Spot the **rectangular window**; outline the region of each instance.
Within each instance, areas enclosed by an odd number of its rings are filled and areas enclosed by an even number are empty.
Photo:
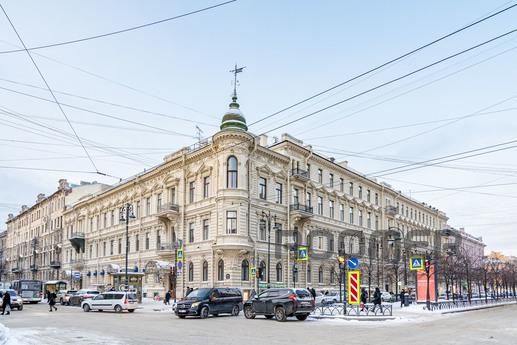
[[[359,212],[359,226],[363,226],[363,213],[360,209]]]
[[[309,164],[307,164],[307,175],[310,180],[311,165]]]
[[[329,203],[329,214],[330,218],[334,218],[334,201],[330,200]]]
[[[110,220],[110,224],[112,227],[115,223],[115,213],[113,209],[111,212]]]
[[[342,178],[340,178],[340,191],[343,192],[344,192],[344,179]]]
[[[319,196],[318,195],[317,201],[317,205],[318,213],[319,215],[323,215],[323,198]]]
[[[354,186],[353,182],[349,182],[349,195],[353,196],[354,192]]]
[[[150,241],[149,237],[149,233],[147,232],[145,236],[145,249],[148,250],[149,250]]]
[[[159,231],[157,231],[156,234],[156,249],[160,249],[161,247],[161,236]]]
[[[339,217],[340,221],[343,221],[344,223],[345,213],[344,208],[344,204],[340,204],[340,212],[339,210],[340,214]]]
[[[323,183],[323,173],[322,169],[318,169],[318,181],[319,183]]]
[[[282,224],[277,223],[276,222],[274,226],[275,232],[275,243],[280,244],[282,244]]]
[[[189,203],[193,203],[194,202],[195,190],[195,182],[193,181],[189,183]]]
[[[106,256],[106,242],[103,242],[103,255]]]
[[[276,203],[281,204],[282,204],[282,184],[280,183],[276,183],[276,189],[275,187],[276,197]]]
[[[376,214],[375,219],[375,229],[378,230],[379,228],[379,218]]]
[[[174,187],[170,188],[169,193],[170,202],[174,204],[176,203],[176,189],[177,188]]]
[[[259,240],[264,241],[266,240],[266,222],[264,219],[260,219],[259,224]]]
[[[139,251],[139,235],[136,235],[135,238],[135,250],[138,251]]]
[[[209,219],[204,219],[203,222],[203,240],[208,240],[209,236]]]
[[[368,212],[367,215],[367,227],[371,229],[371,212]]]
[[[237,211],[227,211],[227,230],[227,234],[236,234],[237,232]]]
[[[362,186],[359,186],[358,189],[358,196],[361,200],[363,196],[362,191],[363,191]]]
[[[329,176],[329,187],[333,188],[334,186],[334,174],[330,173]]]
[[[113,255],[114,253],[114,240],[111,240],[110,243],[110,255]]]
[[[89,258],[93,258],[93,245],[90,245],[89,248]]]
[[[328,247],[328,251],[329,251],[333,252],[334,250],[334,239],[332,236],[329,240]]]
[[[267,182],[266,178],[260,177],[259,180],[259,198],[265,200],[267,199]]]
[[[135,217],[138,218],[140,217],[140,201],[138,201],[136,202]]]
[[[159,212],[162,206],[162,193],[158,193],[160,194],[157,194],[157,212]]]
[[[119,238],[118,241],[118,254],[122,254],[122,239]]]
[[[375,193],[375,205],[378,205],[379,203],[379,197],[378,193]]]
[[[368,188],[366,196],[367,202],[371,202],[371,192]]]
[[[210,178],[210,176],[205,176],[203,180],[203,196],[204,198],[208,198],[209,196]]]
[[[296,188],[294,188],[293,191],[293,203],[294,205],[298,205],[299,203],[299,190]]]
[[[349,222],[350,224],[354,224],[354,211],[353,207],[350,207],[349,210]]]
[[[306,195],[306,202],[308,207],[311,208],[312,206],[312,196],[310,192],[307,192]]]
[[[146,216],[149,216],[151,213],[151,200],[149,196],[147,199],[146,197]]]
[[[194,241],[194,223],[192,222],[193,223],[189,223],[189,243],[193,243]]]

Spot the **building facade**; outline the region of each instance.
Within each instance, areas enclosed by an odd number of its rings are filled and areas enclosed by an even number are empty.
[[[447,220],[446,213],[407,197],[387,184],[378,182],[350,169],[346,163],[319,155],[308,145],[288,135],[283,135],[279,142],[269,146],[265,136],[258,137],[247,131],[246,122],[235,97],[223,119],[220,131],[209,140],[192,147],[182,149],[165,157],[162,164],[80,201],[63,213],[63,272],[78,272],[76,284],[83,287],[117,285],[126,270],[125,260],[126,244],[129,249],[127,269],[136,284],[140,284],[144,295],[162,294],[169,289],[181,297],[187,287],[231,286],[241,288],[245,293],[267,286],[312,286],[318,289],[337,288],[343,273],[338,264],[337,255],[360,257],[363,283],[394,291],[399,281],[399,266],[391,275],[390,263],[395,264],[397,242],[412,240],[423,248],[432,247],[438,231],[445,228]],[[124,214],[120,209],[131,204],[135,218],[128,221],[128,242],[126,236],[126,222],[120,220]],[[300,252],[305,247],[309,260],[301,260]]]
[[[35,204],[30,207],[23,205],[20,213],[15,216],[11,213],[8,217],[4,251],[5,261],[5,275],[3,279],[10,281],[18,279],[35,279],[44,281],[63,278],[62,266],[63,224],[63,213],[67,207],[71,207],[70,200],[76,201],[92,192],[108,186],[96,183],[91,184],[84,182],[80,185],[71,185],[64,179],[60,179],[57,191],[47,197],[43,194],[38,194]]]

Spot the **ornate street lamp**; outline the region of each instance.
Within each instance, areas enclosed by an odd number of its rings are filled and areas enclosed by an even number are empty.
[[[133,209],[133,205],[128,203],[126,203],[126,205],[120,208],[119,212],[120,218],[119,218],[121,222],[125,221],[126,225],[126,241],[125,264],[125,287],[126,291],[129,291],[128,266],[129,241],[129,220],[132,219],[137,218],[134,216]]]

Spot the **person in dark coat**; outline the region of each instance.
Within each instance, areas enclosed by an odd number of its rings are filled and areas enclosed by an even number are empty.
[[[361,311],[365,310],[364,309],[364,307],[367,302],[368,294],[365,288],[362,288],[360,296],[361,307]]]
[[[311,287],[310,292],[312,295],[314,299],[316,298],[317,294],[315,289],[313,287],[312,289]]]
[[[375,290],[373,298],[374,307],[373,311],[375,311],[378,305],[382,314],[382,296],[379,288],[377,287]]]
[[[171,294],[170,291],[167,291],[165,295],[164,304],[169,305],[170,305]]]
[[[57,307],[55,306],[56,302],[56,300],[57,296],[55,292],[50,292],[49,295],[48,299],[49,309],[50,307],[49,311],[52,312],[53,310],[57,311]]]
[[[8,316],[10,314],[11,306],[11,298],[9,293],[7,292],[5,293],[4,294],[2,300],[2,314],[3,316],[5,312]]]
[[[405,291],[403,288],[402,291],[401,290],[399,297],[400,297],[401,305],[401,309],[404,305],[405,299]]]

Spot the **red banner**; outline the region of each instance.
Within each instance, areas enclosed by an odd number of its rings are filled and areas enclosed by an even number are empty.
[[[417,298],[417,302],[427,302],[427,284],[428,286],[427,278],[427,274],[426,270],[416,271],[416,284],[417,292],[416,290]],[[430,301],[436,300],[435,277],[435,267],[432,263],[429,268],[429,289]]]

